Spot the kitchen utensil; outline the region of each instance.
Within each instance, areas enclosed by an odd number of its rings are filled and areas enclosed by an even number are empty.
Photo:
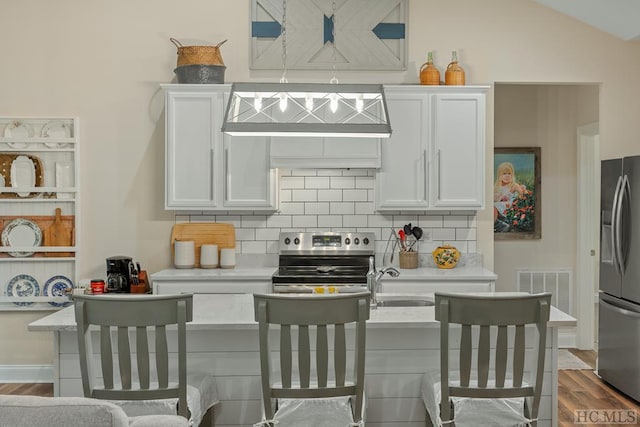
[[[417,226],[412,228],[412,233],[416,240],[420,240],[423,235],[423,229]]]
[[[405,234],[405,236],[409,236],[412,235],[412,224],[410,223],[405,225],[404,224],[403,230]]]
[[[180,269],[187,269],[195,267],[195,244],[193,240],[181,241],[183,240],[175,240],[174,245],[174,262],[175,268]]]
[[[73,246],[73,228],[67,225],[62,221],[61,208],[56,208],[54,220],[51,226],[50,226],[44,230],[44,246]],[[45,257],[69,257],[73,256],[73,252],[45,252]]]
[[[399,251],[399,267],[403,269],[413,269],[417,268],[418,264],[418,252],[412,251]]]
[[[400,230],[398,233],[398,234],[400,237],[400,244],[402,248],[403,251],[406,251],[407,249],[405,241],[406,240],[406,236],[404,230]]]
[[[192,240],[195,244],[195,267],[200,267],[200,249],[202,244],[217,244],[219,249],[226,248],[236,248],[235,228],[233,224],[210,222],[195,223],[179,223],[174,225],[172,231],[171,238],[172,258],[174,255],[174,244],[175,240]]]
[[[433,259],[437,267],[443,269],[447,269],[454,268],[457,264],[459,260],[460,256],[460,252],[454,247],[450,245],[443,245],[436,248],[432,253]]]
[[[220,250],[220,267],[224,269],[230,269],[235,267],[236,262],[235,257],[236,257],[235,248],[225,248]]]

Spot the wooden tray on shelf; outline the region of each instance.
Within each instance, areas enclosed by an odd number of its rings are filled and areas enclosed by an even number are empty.
[[[11,166],[14,160],[20,156],[24,156],[30,159],[34,163],[35,169],[35,187],[42,187],[44,184],[44,178],[42,162],[38,157],[32,155],[22,154],[14,154],[0,153],[0,173],[3,177],[5,182],[5,187],[10,188],[11,186]],[[0,192],[0,198],[19,198],[17,193],[9,192]],[[41,193],[33,192],[24,198],[32,198],[37,196]]]
[[[0,216],[0,234],[11,221],[20,218],[28,219],[33,222],[40,228],[43,237],[41,246],[75,246],[75,215],[43,216],[30,216]],[[29,257],[70,257],[74,256],[74,252],[39,252],[34,249],[34,255]],[[8,258],[21,259],[13,257],[6,252],[0,252],[0,258]]]
[[[174,243],[176,240],[181,241],[194,241],[195,251],[195,266],[200,267],[200,247],[204,244],[214,244],[218,245],[218,249],[227,248],[235,248],[236,244],[235,231],[234,224],[210,222],[200,222],[198,223],[178,223],[173,226],[171,237],[171,247],[172,261],[174,257]]]

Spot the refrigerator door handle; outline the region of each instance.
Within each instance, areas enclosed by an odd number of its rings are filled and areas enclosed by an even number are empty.
[[[624,224],[622,221],[622,214],[624,209],[627,209],[627,203],[629,203],[629,199],[628,195],[632,192],[629,183],[629,179],[626,174],[622,179],[622,184],[620,187],[620,200],[618,204],[618,212],[616,212],[616,244],[615,248],[616,252],[616,257],[620,266],[620,273],[623,274],[627,267],[626,257],[625,256],[622,245],[622,235],[625,230],[623,230]]]
[[[619,224],[621,212],[620,207],[620,196],[622,185],[622,176],[619,175],[613,199],[612,213],[611,226],[613,263],[618,274],[622,274],[621,265],[619,257],[619,237],[622,235],[619,231]]]
[[[640,319],[640,313],[620,307],[620,306],[613,304],[607,300],[601,299],[600,298],[600,302],[604,308],[615,311],[623,315]]]

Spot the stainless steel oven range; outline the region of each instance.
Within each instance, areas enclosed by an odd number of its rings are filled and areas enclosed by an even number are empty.
[[[361,292],[367,290],[367,273],[369,269],[369,258],[375,256],[375,233],[325,232],[281,232],[279,240],[279,267],[272,277],[273,293],[311,293],[316,288],[335,287],[337,292]]]

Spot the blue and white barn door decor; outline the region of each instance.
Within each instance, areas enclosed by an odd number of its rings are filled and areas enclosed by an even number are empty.
[[[335,0],[335,29],[333,24],[333,0],[292,0],[287,2],[286,11],[286,68],[290,70],[333,69],[333,41],[336,47],[335,68],[339,70],[407,70],[406,26],[408,5],[407,0]],[[282,70],[282,54],[281,25],[283,10],[282,0],[251,0],[251,70]]]

